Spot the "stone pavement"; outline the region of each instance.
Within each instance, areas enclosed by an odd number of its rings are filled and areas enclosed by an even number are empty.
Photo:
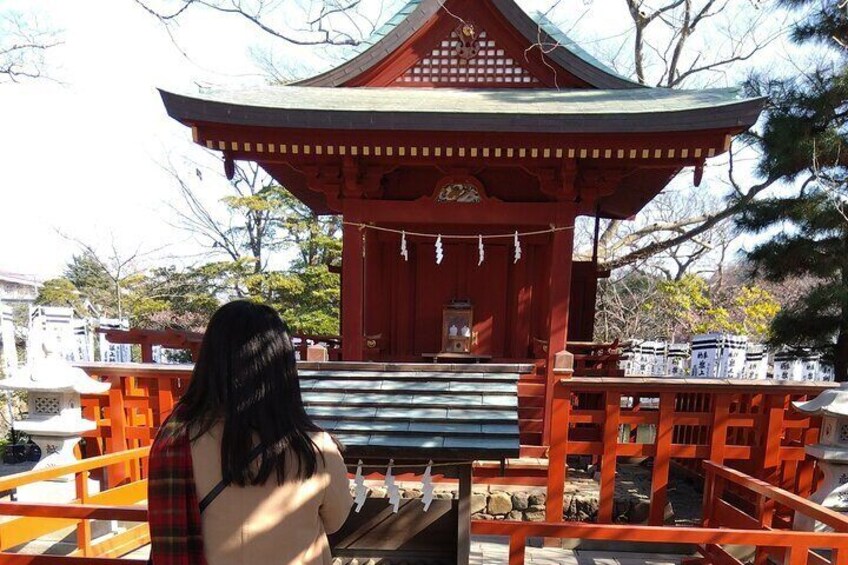
[[[679,554],[664,554],[642,553],[610,551],[578,550],[551,548],[527,547],[525,557],[525,564],[531,565],[679,565],[683,559],[691,556]],[[470,565],[508,565],[508,538],[481,536],[472,538]]]

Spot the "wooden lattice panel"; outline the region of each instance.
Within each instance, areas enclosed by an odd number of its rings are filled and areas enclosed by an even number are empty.
[[[397,84],[405,86],[459,85],[468,86],[531,86],[539,84],[539,80],[532,75],[482,30],[475,44],[479,50],[476,56],[467,60],[459,56],[457,50],[462,45],[455,30],[448,39],[443,41],[417,64],[395,80]]]

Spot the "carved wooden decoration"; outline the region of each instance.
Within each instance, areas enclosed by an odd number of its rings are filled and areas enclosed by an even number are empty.
[[[477,41],[479,33],[476,27],[473,23],[463,23],[456,31],[456,35],[458,39],[458,44],[456,48],[457,57],[467,61],[472,59],[478,55],[479,51],[479,47]]]
[[[485,193],[481,184],[476,178],[466,175],[450,177],[444,179],[438,183],[434,196],[435,203],[443,203],[476,204],[483,202],[485,198]]]

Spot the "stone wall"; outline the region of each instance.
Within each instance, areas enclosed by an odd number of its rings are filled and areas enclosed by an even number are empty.
[[[545,521],[546,509],[546,489],[539,488],[487,485],[478,485],[473,488],[471,502],[472,520],[487,520]],[[619,523],[641,524],[647,522],[650,506],[650,469],[637,465],[619,465],[616,481],[614,505],[614,520]],[[599,502],[599,484],[589,472],[571,470],[565,488],[563,519],[567,521],[591,522],[596,519]],[[697,524],[700,516],[701,495],[697,488],[687,479],[678,476],[669,490],[670,501],[665,510],[666,523]],[[420,483],[408,482],[398,482],[402,498],[418,498],[422,496]],[[370,497],[387,498],[386,488],[380,481],[366,481]],[[441,489],[437,483],[434,493],[435,498],[444,499],[457,498],[456,490],[447,485]]]

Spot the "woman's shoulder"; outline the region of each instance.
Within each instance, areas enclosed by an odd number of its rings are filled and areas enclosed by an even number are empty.
[[[318,449],[323,452],[340,452],[340,445],[334,437],[327,431],[319,429],[312,432],[310,432],[310,436]]]

